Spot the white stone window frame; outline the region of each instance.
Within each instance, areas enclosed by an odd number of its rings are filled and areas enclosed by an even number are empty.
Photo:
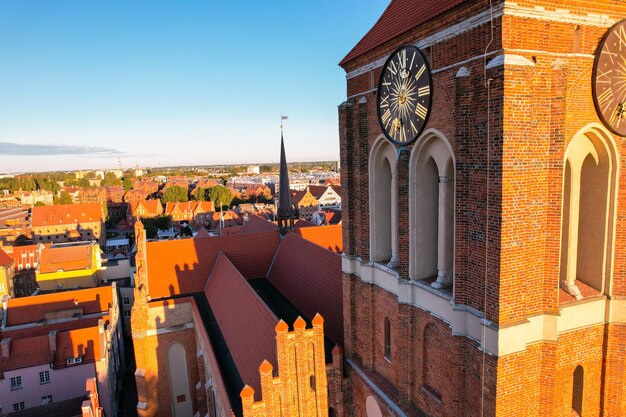
[[[23,388],[21,376],[10,377],[10,385],[11,391],[13,391],[18,390]]]
[[[45,371],[43,371],[39,372],[39,381],[40,385],[42,385],[47,384],[51,382],[50,373],[49,369]]]
[[[398,263],[398,231],[397,208],[397,161],[398,157],[396,148],[382,134],[375,140],[370,153],[368,164],[369,188],[369,220],[370,228],[369,232],[370,244],[370,260],[377,263],[388,261],[387,266],[393,268],[397,267]],[[378,187],[379,168],[377,165],[384,163],[385,158],[389,164],[391,173],[391,196],[390,223],[391,227],[390,246],[391,257],[388,259],[381,255],[381,242],[377,232],[380,226],[377,225],[377,220],[380,216],[378,211],[382,209],[377,207],[377,193],[385,192]]]
[[[611,296],[612,290],[615,248],[615,239],[617,223],[616,216],[617,212],[620,170],[620,158],[612,134],[602,125],[594,122],[583,127],[575,134],[565,150],[563,158],[563,164],[561,204],[561,228],[559,262],[559,284],[564,290],[577,299],[583,299],[580,291],[574,281],[577,277],[576,267],[577,255],[573,258],[564,259],[564,245],[569,246],[568,254],[578,243],[578,219],[568,222],[568,235],[577,237],[573,242],[569,237],[566,243],[563,235],[566,209],[570,217],[572,214],[572,208],[567,209],[565,196],[566,182],[566,167],[569,160],[572,165],[570,169],[575,172],[581,170],[584,159],[577,161],[576,153],[586,152],[584,158],[590,154],[598,163],[600,156],[598,150],[603,153],[609,165],[607,193],[602,274],[599,292]],[[585,148],[584,141],[593,143],[594,149]],[[576,202],[569,196],[569,204],[575,206]],[[578,217],[580,208],[576,208],[575,212]],[[578,188],[581,184],[575,184]],[[570,271],[573,267],[574,273]]]
[[[446,232],[450,234],[447,240],[438,238],[438,246],[436,250],[437,262],[437,280],[431,285],[436,288],[453,287],[454,275],[454,252],[456,233],[455,225],[456,221],[455,205],[456,187],[456,160],[451,144],[444,134],[438,130],[430,128],[424,131],[412,149],[409,164],[409,277],[414,280],[420,280],[425,278],[419,269],[418,250],[424,243],[419,240],[421,234],[419,230],[420,222],[418,218],[417,199],[418,164],[426,162],[432,157],[437,167],[439,180],[439,196],[443,192],[442,188],[452,187],[449,193],[444,192],[445,196],[451,196],[451,201],[442,202],[438,198],[439,222],[436,233],[445,236]],[[442,214],[442,211],[446,208],[452,210],[451,225]]]

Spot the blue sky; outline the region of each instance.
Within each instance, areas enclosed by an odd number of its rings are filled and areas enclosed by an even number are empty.
[[[145,165],[153,166],[261,162],[277,162],[279,155],[279,120],[281,112],[288,114],[285,133],[287,157],[292,161],[338,159],[337,107],[345,98],[345,74],[337,64],[376,21],[386,6],[388,0],[302,1],[117,1],[97,2],[58,0],[1,0],[0,5],[0,172],[117,167],[119,157],[123,166]]]

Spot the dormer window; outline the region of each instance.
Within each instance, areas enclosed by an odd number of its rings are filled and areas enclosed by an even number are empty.
[[[82,357],[78,356],[78,357],[67,358],[66,360],[66,364],[67,366],[71,366],[75,365],[82,364]]]

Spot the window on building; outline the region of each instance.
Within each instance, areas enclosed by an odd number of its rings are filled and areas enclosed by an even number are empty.
[[[41,397],[41,404],[46,405],[44,404],[49,404],[53,402],[52,395],[46,395]]]
[[[606,278],[609,275],[613,242],[614,238],[613,234],[615,218],[615,202],[617,186],[617,160],[615,148],[609,135],[599,130],[591,130],[576,135],[567,147],[564,163],[560,276],[561,285],[566,291],[577,298],[582,298],[579,286],[589,287],[598,292],[603,293],[607,287]]]
[[[22,380],[21,376],[10,377],[10,384],[11,390],[17,390],[22,388]]]
[[[4,283],[0,283],[0,293],[1,293],[5,292],[5,288]]]
[[[123,317],[126,318],[130,318],[130,311],[128,310],[124,310],[123,313]]]
[[[433,288],[442,288],[451,287],[453,283],[454,189],[454,163],[450,147],[444,139],[434,135],[422,139],[414,149],[410,165],[410,276],[415,279],[431,279]]]
[[[25,404],[22,400],[22,402],[14,403],[13,406],[13,411],[16,412],[22,411],[25,410]]]
[[[391,361],[391,335],[390,322],[388,318],[385,318],[384,323],[384,355],[385,359]]]
[[[45,384],[50,383],[50,372],[46,370],[46,371],[39,372],[39,378],[40,384]]]
[[[72,357],[74,358],[70,358],[66,359],[66,364],[69,366],[79,364],[83,363],[82,362],[82,357]]]
[[[128,297],[124,297],[123,300],[123,304],[125,305],[129,305],[130,303],[130,298]]]
[[[397,266],[396,242],[397,236],[397,228],[395,211],[396,187],[395,171],[397,158],[395,148],[385,139],[381,138],[374,145],[371,152],[369,162],[369,173],[370,241],[370,257],[372,261],[386,263],[391,267]]]
[[[584,383],[584,371],[582,366],[577,366],[573,374],[573,381],[572,404],[572,416],[582,416],[583,401]]]

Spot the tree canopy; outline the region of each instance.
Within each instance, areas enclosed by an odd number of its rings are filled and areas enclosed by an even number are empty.
[[[122,182],[123,187],[125,191],[129,191],[132,187],[132,181],[128,178],[124,178]]]
[[[101,182],[101,186],[118,186],[122,185],[122,183],[120,179],[112,172],[106,172],[104,178]]]
[[[60,195],[56,201],[55,204],[63,205],[64,204],[71,204],[74,202],[73,201],[70,195],[67,191],[62,191],[60,194]]]
[[[180,186],[175,185],[168,188],[165,192],[162,197],[162,203],[173,202],[188,202],[188,190]]]
[[[210,188],[208,192],[209,200],[213,202],[216,207],[229,206],[232,201],[234,197],[230,189],[221,185],[217,185]]]

